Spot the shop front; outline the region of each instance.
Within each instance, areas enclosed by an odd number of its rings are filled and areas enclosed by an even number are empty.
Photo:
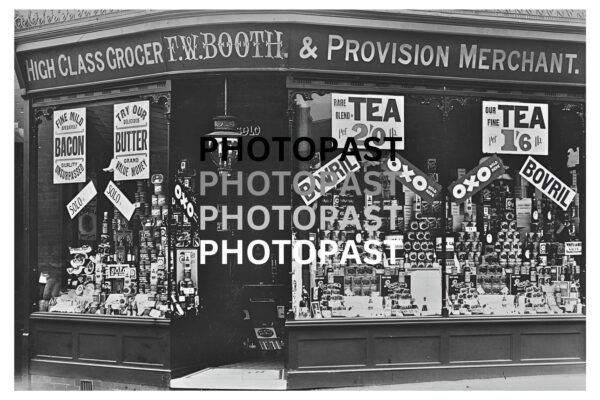
[[[23,16],[16,33],[16,70],[28,104],[29,126],[26,130],[23,274],[27,277],[23,363],[30,388],[222,388],[213,382],[232,370],[247,388],[313,388],[490,376],[585,371],[585,23],[581,14],[549,15],[538,26],[519,16],[415,12],[150,12],[111,12],[61,26],[29,26]],[[262,386],[242,374],[255,369],[274,378]]]

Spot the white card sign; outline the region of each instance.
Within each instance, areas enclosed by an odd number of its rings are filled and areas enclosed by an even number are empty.
[[[343,147],[348,139],[352,137],[360,149],[365,149],[365,140],[372,137],[379,140],[371,142],[369,146],[387,150],[391,149],[390,141],[384,142],[383,137],[394,137],[400,140],[395,141],[395,150],[404,150],[404,96],[332,93],[332,137],[336,139],[339,147]]]
[[[548,104],[542,104],[489,101],[482,101],[482,149],[484,153],[513,154],[548,155]]]
[[[96,196],[97,192],[95,186],[91,180],[67,205],[66,207],[70,217],[72,219]]]
[[[130,220],[135,210],[135,206],[131,203],[122,191],[110,180],[104,193],[105,195],[127,220]]]
[[[582,255],[582,242],[578,241],[574,242],[565,242],[565,255]]]
[[[577,193],[567,185],[561,181],[547,169],[530,156],[529,156],[520,171],[520,175],[557,204],[564,210],[565,212]]]
[[[53,138],[54,142],[53,151],[53,184],[78,183],[82,183],[86,181],[86,108],[73,109],[56,111],[53,114]]]
[[[114,149],[112,166],[114,163],[114,181],[126,180],[149,179],[150,167],[150,122],[149,101],[136,102],[119,104],[114,104]]]

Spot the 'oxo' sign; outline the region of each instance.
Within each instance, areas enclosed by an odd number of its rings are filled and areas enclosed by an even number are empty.
[[[173,193],[175,198],[179,203],[185,215],[189,220],[194,227],[198,227],[199,219],[198,213],[196,211],[198,207],[195,203],[194,196],[193,192],[186,187],[181,181],[180,179],[176,178],[174,184],[174,188]]]
[[[417,168],[405,159],[396,154],[394,159],[390,158],[384,165],[392,172],[397,173],[396,177],[399,181],[425,200],[429,201],[433,201],[439,196],[442,187],[425,173]]]
[[[477,193],[499,176],[505,173],[505,170],[501,160],[497,155],[493,155],[482,162],[479,165],[451,184],[449,188],[449,191],[453,201],[460,204],[470,197]]]

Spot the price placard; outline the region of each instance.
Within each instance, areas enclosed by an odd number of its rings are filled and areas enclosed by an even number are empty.
[[[96,188],[92,181],[90,181],[67,205],[66,207],[70,217],[72,219],[96,196],[97,192]]]
[[[104,193],[106,196],[121,213],[129,221],[135,210],[135,206],[131,203],[122,191],[110,180]]]
[[[542,104],[488,101],[482,101],[482,149],[484,153],[513,154],[548,155],[548,104]]]
[[[332,93],[332,137],[336,139],[339,147],[343,147],[349,138],[353,138],[358,148],[364,149],[366,140],[370,138],[379,139],[370,143],[370,146],[386,150],[391,150],[391,143],[383,138],[398,138],[394,145],[396,150],[404,150],[404,96]]]

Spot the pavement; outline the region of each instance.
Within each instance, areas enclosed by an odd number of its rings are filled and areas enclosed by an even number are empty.
[[[585,374],[564,374],[562,375],[550,375],[524,376],[500,378],[482,379],[474,379],[451,381],[443,381],[412,383],[374,386],[365,386],[344,388],[328,389],[331,390],[409,390],[407,391],[440,390],[509,390],[513,391],[528,390],[586,390],[586,378]]]

